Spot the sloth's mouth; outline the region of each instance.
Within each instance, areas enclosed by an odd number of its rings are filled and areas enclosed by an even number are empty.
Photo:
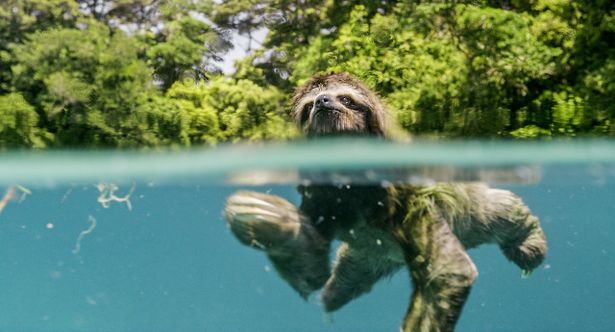
[[[308,137],[313,137],[336,136],[344,134],[350,130],[344,127],[343,115],[343,111],[337,110],[325,110],[313,115],[313,120],[310,124],[307,130]]]
[[[330,108],[319,108],[314,111],[313,119],[311,125],[312,129],[314,129],[319,132],[334,132],[338,131],[339,123],[342,117],[342,111],[338,109]]]
[[[330,108],[323,107],[315,109],[313,117],[314,116],[315,117],[320,116],[318,117],[326,116],[324,117],[331,116],[338,116],[342,113],[341,110],[340,110],[336,108]]]

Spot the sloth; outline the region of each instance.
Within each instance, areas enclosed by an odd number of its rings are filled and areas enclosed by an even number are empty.
[[[478,271],[465,250],[486,243],[496,243],[508,260],[519,266],[526,275],[541,264],[547,251],[546,239],[538,220],[518,196],[509,191],[491,188],[482,183],[442,183],[426,186],[407,184],[306,184],[298,186],[302,204],[297,207],[281,197],[250,191],[240,191],[227,198],[224,214],[231,231],[240,242],[265,252],[280,276],[304,298],[321,289],[321,302],[326,312],[332,312],[370,290],[377,281],[407,267],[412,280],[413,292],[407,312],[401,327],[401,331],[453,331]],[[370,136],[390,140],[395,134],[395,126],[377,95],[356,78],[346,73],[312,76],[292,97],[292,115],[306,137],[341,136]],[[333,264],[328,261],[333,239],[340,241]]]

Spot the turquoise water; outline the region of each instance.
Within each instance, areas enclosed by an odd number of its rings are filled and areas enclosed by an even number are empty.
[[[220,215],[225,198],[239,188],[278,194],[298,204],[294,184],[300,180],[294,170],[352,170],[363,181],[416,181],[485,179],[519,194],[541,220],[549,241],[549,254],[544,264],[525,280],[516,266],[508,262],[495,246],[485,246],[469,251],[480,272],[456,331],[615,331],[615,218],[615,142],[584,141],[522,144],[504,143],[429,143],[404,146],[360,142],[237,147],[164,153],[65,152],[37,154],[13,153],[0,156],[0,197],[12,186],[15,194],[0,211],[0,331],[397,331],[408,304],[411,287],[406,271],[376,285],[372,292],[348,304],[329,319],[324,317],[316,295],[304,302],[276,274],[263,254],[240,244],[230,233]],[[130,193],[130,203],[106,200],[110,182],[117,184],[116,198]],[[340,178],[336,173],[318,172],[311,181],[330,181]]]

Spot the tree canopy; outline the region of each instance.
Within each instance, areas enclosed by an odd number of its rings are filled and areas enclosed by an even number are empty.
[[[287,98],[296,86],[316,73],[346,71],[362,79],[379,93],[403,128],[416,135],[436,137],[520,138],[597,135],[615,135],[615,8],[613,1],[516,0],[428,1],[228,0],[0,0],[0,148],[29,147],[137,147],[184,146],[244,140],[285,139],[298,135],[289,118]],[[219,64],[232,48],[236,34],[248,37],[250,52],[236,63],[233,74],[223,75]],[[254,40],[258,31],[267,31],[264,41]]]

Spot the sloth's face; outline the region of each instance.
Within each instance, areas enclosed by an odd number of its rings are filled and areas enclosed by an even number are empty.
[[[369,100],[369,96],[358,88],[347,84],[337,83],[318,85],[301,96],[295,104],[295,116],[300,127],[309,137],[320,136],[351,135],[372,135],[376,134],[370,127],[371,117],[373,111]]]

